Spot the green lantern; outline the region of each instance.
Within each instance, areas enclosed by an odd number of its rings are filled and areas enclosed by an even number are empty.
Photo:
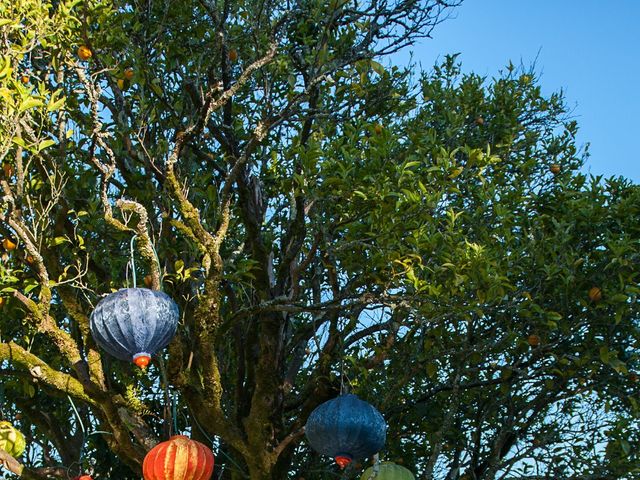
[[[384,462],[367,468],[359,480],[415,480],[413,473],[411,471],[404,467],[391,462]]]
[[[25,439],[22,433],[13,427],[11,423],[7,421],[0,421],[0,449],[4,450],[10,455],[15,458],[19,457],[24,451],[26,446]]]

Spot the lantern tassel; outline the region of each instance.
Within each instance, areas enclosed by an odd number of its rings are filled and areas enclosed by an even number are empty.
[[[151,359],[149,355],[145,353],[140,353],[135,355],[132,362],[143,370],[150,364]]]
[[[349,456],[343,455],[339,455],[335,457],[336,464],[337,463],[341,469],[343,469],[352,462],[352,458]]]

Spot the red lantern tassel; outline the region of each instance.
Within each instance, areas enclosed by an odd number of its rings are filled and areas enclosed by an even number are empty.
[[[337,463],[341,469],[343,469],[348,465],[350,464],[352,460],[351,457],[343,455],[339,455],[335,457],[336,464]]]

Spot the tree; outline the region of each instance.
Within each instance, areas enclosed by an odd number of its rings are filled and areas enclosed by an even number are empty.
[[[20,462],[0,452],[8,467],[26,479],[73,476],[92,467],[95,478],[139,478],[143,456],[154,444],[179,430],[216,448],[216,478],[257,480],[340,476],[330,460],[313,453],[303,439],[303,425],[314,407],[348,389],[384,413],[390,427],[383,457],[402,462],[423,478],[454,479],[537,478],[632,478],[638,474],[638,259],[640,190],[624,178],[590,178],[579,172],[587,154],[575,146],[576,127],[560,94],[543,95],[534,72],[510,66],[495,79],[462,74],[454,56],[419,76],[383,60],[430,32],[455,3],[440,0],[361,2],[347,0],[283,2],[138,2],[25,0],[0,7],[3,56],[0,68],[2,189],[1,234],[7,240],[1,265],[3,412],[27,437],[30,449]],[[90,313],[102,296],[132,283],[134,276],[169,294],[181,307],[179,334],[145,372],[110,357],[96,346],[88,329]],[[356,478],[362,470],[355,464],[344,473]]]

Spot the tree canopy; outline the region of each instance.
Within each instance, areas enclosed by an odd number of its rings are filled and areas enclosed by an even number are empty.
[[[101,0],[21,0],[0,5],[0,162],[2,258],[0,264],[0,405],[2,415],[25,435],[28,449],[20,459],[0,451],[6,469],[26,479],[69,478],[91,470],[94,479],[138,479],[145,454],[157,443],[180,431],[212,447],[216,456],[214,479],[358,478],[371,462],[362,458],[341,472],[330,459],[314,453],[304,438],[304,424],[312,409],[344,392],[355,393],[383,413],[389,428],[382,458],[403,464],[424,480],[637,478],[640,471],[638,281],[640,258],[640,188],[624,178],[589,177],[580,171],[589,153],[576,144],[577,125],[561,93],[543,94],[535,69],[509,65],[493,78],[463,73],[456,56],[447,56],[427,72],[394,63],[394,54],[428,36],[459,2],[453,0],[139,1]],[[101,297],[136,284],[165,292],[180,305],[178,333],[145,372],[100,350],[89,332],[89,317]]]

